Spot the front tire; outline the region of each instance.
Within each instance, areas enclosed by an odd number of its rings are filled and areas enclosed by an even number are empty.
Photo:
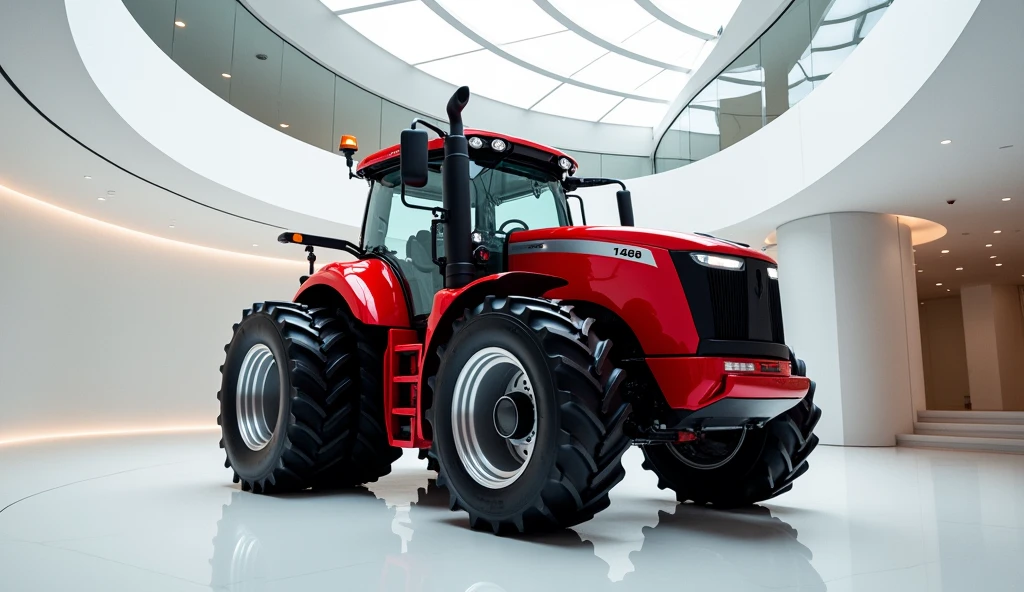
[[[642,466],[658,475],[658,488],[675,490],[678,501],[728,508],[746,506],[773,498],[790,490],[794,481],[809,469],[807,459],[818,443],[818,438],[812,432],[821,415],[820,409],[813,402],[815,386],[813,380],[807,395],[791,410],[767,423],[764,428],[753,428],[740,433],[726,432],[711,432],[704,439],[693,443],[648,445],[644,447],[645,461]]]
[[[452,339],[440,353],[441,359],[430,417],[439,464],[438,484],[450,490],[450,508],[467,510],[471,527],[491,529],[494,533],[511,533],[562,528],[581,523],[608,506],[608,491],[625,476],[620,458],[630,443],[621,428],[631,408],[619,394],[625,373],[609,363],[611,341],[598,339],[591,320],[582,320],[571,312],[571,307],[540,298],[490,296],[456,323]]]

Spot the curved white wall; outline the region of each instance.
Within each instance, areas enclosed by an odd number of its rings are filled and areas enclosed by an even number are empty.
[[[233,107],[182,70],[149,38],[120,0],[66,0],[67,16],[77,49],[94,83],[113,108],[140,136],[172,159],[204,177],[247,196],[275,206],[346,225],[351,228],[360,228],[366,183],[349,177],[344,159],[272,129]]]
[[[0,415],[0,441],[74,432],[216,425],[219,370],[233,323],[238,322],[242,309],[255,301],[291,298],[306,264],[242,255],[160,239],[80,216],[0,187],[0,267],[3,271],[0,294],[4,317],[0,353],[3,411]]]

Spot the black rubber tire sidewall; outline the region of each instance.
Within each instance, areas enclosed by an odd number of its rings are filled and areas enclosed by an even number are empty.
[[[222,435],[225,449],[234,470],[243,480],[257,482],[272,474],[282,454],[286,439],[280,436],[286,432],[290,410],[291,379],[289,369],[290,360],[280,332],[273,318],[261,311],[242,319],[226,352],[221,391],[221,401]],[[248,351],[256,344],[265,344],[273,354],[278,372],[280,389],[279,396],[280,403],[277,420],[270,442],[261,450],[253,451],[245,443],[240,434],[237,419],[236,390],[240,367]]]
[[[486,520],[507,520],[512,516],[519,515],[534,505],[546,483],[557,456],[560,421],[556,392],[544,352],[533,331],[514,317],[503,313],[489,312],[473,318],[462,328],[449,344],[439,370],[434,402],[434,442],[439,460],[444,465],[449,487],[453,489]],[[528,467],[512,484],[500,489],[490,489],[479,484],[466,471],[456,449],[452,430],[451,409],[454,386],[461,370],[473,354],[486,347],[502,347],[517,358],[523,366],[533,386],[537,408],[537,437]]]

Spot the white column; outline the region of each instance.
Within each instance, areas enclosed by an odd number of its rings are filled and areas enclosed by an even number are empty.
[[[863,446],[894,446],[896,433],[911,433],[916,398],[923,409],[923,376],[910,231],[896,216],[868,213],[832,213],[796,220],[778,228],[780,283],[787,340],[808,364],[808,373],[817,383],[816,401],[824,413],[816,431],[824,444]]]
[[[1024,363],[1024,331],[1018,287],[1010,285],[983,285],[962,288],[961,295],[972,410],[1024,410],[1024,374],[1020,370]]]

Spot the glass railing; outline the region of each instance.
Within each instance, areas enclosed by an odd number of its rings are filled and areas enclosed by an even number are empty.
[[[719,75],[700,91],[680,113],[659,141],[655,153],[655,172],[665,172],[710,156],[744,139],[771,122],[799,102],[836,70],[876,24],[893,0],[794,0],[772,25]]]
[[[438,120],[396,104],[355,84],[325,67],[276,34],[237,0],[122,0],[132,15],[153,41],[186,72],[208,89],[253,118],[281,132],[324,150],[336,151],[338,138],[344,133],[358,136],[361,157],[397,143],[401,132],[417,116],[438,125]],[[651,174],[650,157],[565,150],[579,160],[581,173],[590,176],[634,177]]]

